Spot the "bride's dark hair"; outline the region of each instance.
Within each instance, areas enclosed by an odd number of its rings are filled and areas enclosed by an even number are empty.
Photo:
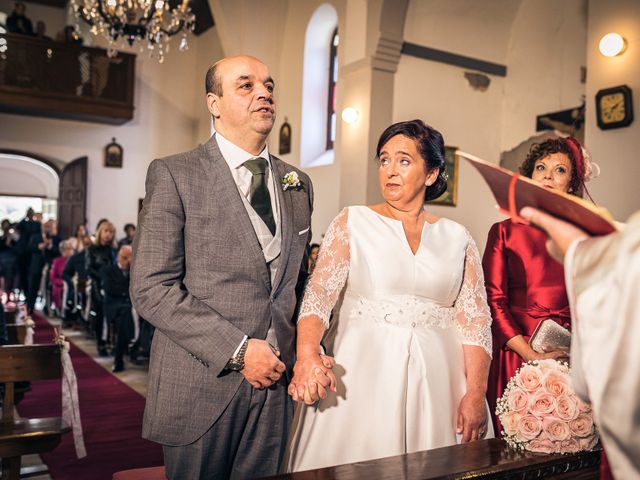
[[[434,169],[438,169],[438,175],[436,180],[432,185],[428,186],[425,192],[425,201],[436,199],[446,191],[447,187],[447,181],[445,171],[445,156],[444,141],[440,132],[425,123],[422,120],[416,119],[410,121],[398,122],[388,127],[381,135],[376,148],[376,157],[378,158],[383,147],[391,138],[397,135],[402,135],[412,139],[416,142],[417,149],[425,163],[425,169],[427,173]]]

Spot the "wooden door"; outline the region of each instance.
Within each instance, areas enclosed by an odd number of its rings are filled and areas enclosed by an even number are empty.
[[[86,224],[87,159],[86,156],[74,160],[65,166],[60,174],[58,208],[58,231],[61,238],[67,238],[73,234],[75,227],[79,224]]]

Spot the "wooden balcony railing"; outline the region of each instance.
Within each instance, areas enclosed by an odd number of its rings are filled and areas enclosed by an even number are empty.
[[[113,58],[107,56],[106,50],[56,42],[18,34],[0,33],[0,111],[4,112],[114,124],[122,124],[133,118],[133,111],[135,68],[135,55],[122,53]]]

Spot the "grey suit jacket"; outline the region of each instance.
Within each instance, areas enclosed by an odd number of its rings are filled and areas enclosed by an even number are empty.
[[[244,378],[240,373],[225,370],[225,366],[245,334],[253,338],[265,339],[271,321],[274,326],[282,358],[290,376],[294,361],[296,288],[306,274],[305,250],[310,238],[310,220],[313,199],[311,182],[306,174],[272,156],[272,169],[276,179],[282,179],[287,172],[297,171],[302,187],[285,191],[279,188],[282,232],[281,262],[273,284],[256,235],[228,166],[213,136],[208,142],[192,151],[153,161],[149,166],[146,182],[146,196],[140,214],[131,270],[131,299],[138,313],[156,327],[151,353],[148,388],[142,437],[168,445],[186,445],[198,439],[210,428],[233,398]]]

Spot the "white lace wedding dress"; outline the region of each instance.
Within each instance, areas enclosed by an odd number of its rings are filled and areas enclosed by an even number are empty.
[[[463,345],[480,345],[491,356],[491,318],[487,304],[480,258],[474,241],[463,226],[445,218],[424,226],[420,245],[415,255],[411,251],[401,222],[381,215],[364,206],[355,206],[343,210],[334,220],[325,235],[317,265],[306,288],[299,319],[311,314],[317,314],[329,328],[330,311],[337,304],[324,344],[337,363],[334,372],[338,379],[337,393],[330,392],[328,397],[311,407],[298,406],[290,439],[288,465],[291,472],[366,460],[452,445],[457,442],[456,427],[458,405],[466,390]]]

